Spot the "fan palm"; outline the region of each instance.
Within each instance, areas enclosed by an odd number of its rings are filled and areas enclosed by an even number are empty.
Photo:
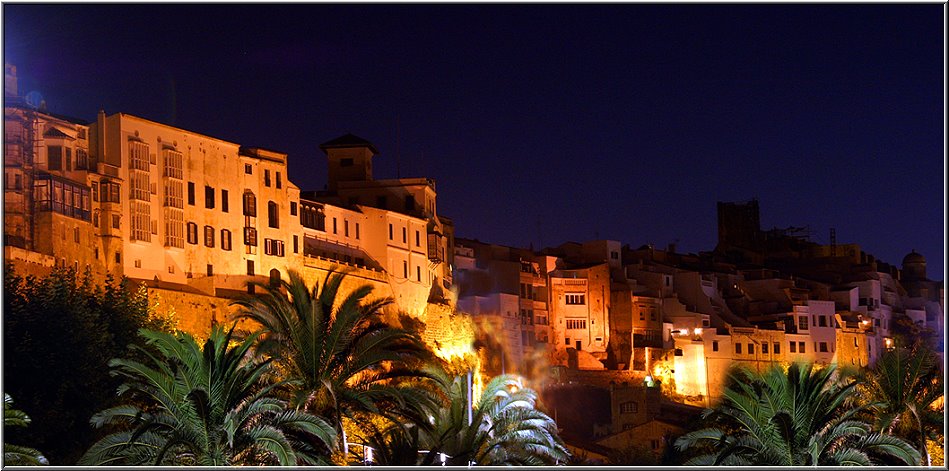
[[[455,377],[449,389],[450,403],[442,408],[432,418],[433,427],[430,432],[423,431],[422,443],[430,451],[429,456],[445,460],[448,465],[539,465],[565,463],[570,456],[557,432],[556,424],[550,417],[535,408],[538,395],[532,389],[524,387],[520,379],[512,375],[503,375],[494,378],[486,386],[479,400],[472,399],[473,411],[468,410],[468,390],[464,377]]]
[[[220,328],[214,328],[202,349],[190,334],[182,333],[175,335],[141,329],[140,334],[154,350],[136,347],[146,359],[144,363],[126,359],[112,359],[112,373],[125,379],[117,394],[131,396],[129,403],[105,410],[93,416],[91,422],[98,427],[109,425],[118,429],[93,445],[80,460],[80,465],[154,465],[325,464],[325,451],[335,445],[334,429],[319,417],[286,408],[285,402],[271,396],[276,384],[267,384],[261,379],[270,368],[269,361],[260,362],[247,355],[258,334],[232,346],[232,329],[226,333]]]
[[[711,426],[688,433],[676,440],[675,445],[678,450],[697,450],[699,455],[687,461],[687,465],[772,465],[795,466],[830,465],[870,465],[882,459],[895,459],[905,464],[916,464],[920,454],[902,439],[871,432],[871,426],[857,419],[860,408],[846,406],[847,399],[855,392],[856,383],[840,384],[834,380],[834,366],[815,371],[812,365],[793,364],[785,372],[780,368],[773,368],[761,375],[742,368],[733,373],[731,385],[725,390],[721,404],[703,414],[704,418],[711,421]]]
[[[418,385],[432,376],[423,368],[434,357],[422,340],[414,333],[381,322],[381,311],[392,302],[389,298],[367,300],[373,288],[368,285],[359,286],[344,296],[340,289],[346,273],[330,271],[321,284],[317,283],[310,289],[299,273],[291,271],[288,279],[276,285],[257,285],[264,289],[260,296],[246,298],[234,303],[242,307],[240,317],[250,319],[262,325],[265,333],[257,347],[258,351],[275,359],[279,374],[287,383],[290,406],[331,418],[342,437],[341,445],[345,454],[347,443],[344,422],[354,422],[362,414],[379,415],[392,422],[418,422],[425,414],[426,406],[433,407],[436,400],[430,389]]]
[[[36,465],[45,465],[49,464],[46,458],[38,450],[28,447],[4,443],[3,465],[23,466]],[[13,401],[9,394],[4,393],[4,427],[11,426],[15,426],[24,427],[28,426],[31,420],[25,412],[13,408]]]
[[[863,397],[872,398],[874,402],[869,405],[874,430],[888,434],[900,436],[915,444],[921,455],[921,462],[912,464],[931,465],[930,457],[927,451],[927,440],[933,440],[943,429],[943,410],[934,406],[943,396],[943,380],[937,356],[924,344],[920,342],[908,348],[898,348],[884,352],[866,378]]]

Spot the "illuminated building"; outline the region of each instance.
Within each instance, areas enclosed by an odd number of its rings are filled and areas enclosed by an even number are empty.
[[[370,163],[377,152],[372,144],[350,134],[323,144],[330,171],[329,192],[303,192],[291,181],[285,153],[245,146],[122,113],[107,116],[101,110],[95,122],[87,124],[44,111],[17,97],[15,68],[7,66],[4,151],[5,174],[5,258],[22,272],[40,274],[57,265],[89,270],[99,278],[109,274],[145,283],[149,291],[175,310],[185,330],[204,332],[234,313],[229,300],[248,291],[247,281],[268,282],[286,278],[288,270],[299,270],[311,284],[335,266],[351,271],[344,287],[367,283],[374,286],[373,296],[391,296],[396,302],[393,308],[421,317],[431,304],[447,304],[451,277],[453,230],[450,220],[437,215],[435,183],[430,179],[373,180]]]

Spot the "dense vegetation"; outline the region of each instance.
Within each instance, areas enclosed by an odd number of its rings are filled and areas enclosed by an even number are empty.
[[[30,426],[4,429],[13,443],[27,444],[42,451],[51,464],[74,464],[96,438],[89,421],[94,413],[115,403],[115,392],[120,380],[110,376],[108,363],[111,358],[126,356],[129,344],[137,340],[137,331],[144,327],[160,331],[171,330],[168,323],[150,314],[147,296],[144,291],[110,279],[97,287],[89,274],[79,274],[74,269],[58,268],[45,278],[21,277],[8,265],[4,273],[3,334],[4,392],[15,398],[18,409],[23,410],[32,420]]]

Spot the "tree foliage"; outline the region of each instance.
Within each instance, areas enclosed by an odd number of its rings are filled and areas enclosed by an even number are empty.
[[[556,425],[551,418],[536,408],[537,396],[536,391],[525,387],[518,377],[511,375],[502,375],[494,378],[487,384],[480,398],[472,398],[473,411],[468,410],[468,395],[466,378],[458,376],[452,382],[449,389],[449,400],[433,417],[431,431],[422,430],[421,444],[433,454],[445,453],[448,465],[549,465],[566,463],[570,456],[558,434]]]
[[[286,403],[272,396],[276,384],[267,384],[262,380],[270,367],[270,362],[247,357],[257,334],[231,347],[231,333],[215,327],[202,348],[189,333],[171,334],[141,330],[142,337],[159,352],[156,356],[141,350],[150,360],[141,362],[130,359],[115,359],[110,362],[114,373],[125,380],[119,391],[129,402],[103,411],[93,416],[92,423],[98,426],[112,426],[115,431],[93,445],[80,461],[80,465],[196,465],[201,466],[278,464],[284,466],[326,464],[324,451],[332,447],[336,437],[333,427],[318,417],[286,407]]]
[[[676,440],[675,447],[680,450],[698,450],[698,455],[684,463],[688,465],[828,466],[880,464],[892,460],[904,464],[916,464],[920,454],[901,438],[872,432],[870,425],[859,420],[860,407],[851,407],[847,405],[857,385],[856,381],[842,382],[835,379],[835,367],[816,370],[810,365],[792,364],[787,372],[777,366],[760,375],[741,367],[735,371],[719,405],[703,414],[709,426],[686,434]]]
[[[40,465],[45,465],[49,463],[40,451],[24,446],[4,443],[3,465],[23,466]],[[4,393],[4,428],[9,427],[27,427],[31,421],[28,415],[22,411],[13,408],[13,401],[9,394]]]
[[[942,434],[944,421],[943,399],[944,395],[944,381],[938,358],[925,341],[920,340],[908,346],[898,343],[896,348],[883,352],[872,369],[865,376],[865,384],[861,386],[861,396],[868,409],[867,418],[878,432],[902,437],[914,445],[921,455],[921,462],[912,464],[931,465],[927,442],[939,439]]]
[[[437,399],[430,388],[420,387],[420,383],[432,377],[424,367],[433,360],[433,355],[421,339],[411,332],[388,325],[381,320],[381,310],[392,302],[387,298],[368,300],[372,287],[365,284],[344,295],[340,289],[346,273],[331,271],[322,282],[309,287],[299,273],[291,270],[289,278],[276,285],[258,285],[264,290],[261,295],[240,300],[236,304],[242,307],[241,315],[262,325],[265,331],[257,347],[258,353],[275,360],[278,375],[285,380],[290,405],[332,420],[341,435],[340,445],[345,447],[344,420],[361,422],[365,415],[378,415],[394,422],[418,421]]]
[[[93,413],[113,403],[117,381],[108,375],[108,359],[123,355],[141,327],[158,326],[162,321],[149,314],[148,298],[144,291],[133,289],[125,279],[118,283],[109,277],[103,284],[96,284],[88,272],[82,275],[70,268],[58,268],[45,278],[19,276],[8,263],[4,275],[4,381],[6,390],[18,399],[18,405],[34,420],[28,429],[13,432],[19,441],[30,443],[43,450],[52,464],[73,464],[96,438],[87,421]]]

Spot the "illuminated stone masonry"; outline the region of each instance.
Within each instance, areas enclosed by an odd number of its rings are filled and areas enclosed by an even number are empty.
[[[234,314],[227,301],[248,291],[247,282],[285,279],[289,270],[301,271],[310,283],[323,277],[333,267],[349,270],[348,284],[372,284],[375,296],[393,297],[394,308],[419,318],[430,303],[447,304],[452,284],[453,226],[450,220],[437,214],[435,182],[425,178],[374,180],[371,160],[379,153],[370,142],[349,134],[320,145],[329,165],[329,191],[303,191],[290,181],[286,153],[244,146],[123,113],[107,115],[101,110],[95,122],[87,123],[29,106],[17,93],[15,68],[8,65],[5,72],[4,205],[5,259],[26,273],[43,274],[58,265],[90,270],[98,279],[110,275],[146,283],[150,291],[176,302],[175,311],[183,326],[200,334]]]

